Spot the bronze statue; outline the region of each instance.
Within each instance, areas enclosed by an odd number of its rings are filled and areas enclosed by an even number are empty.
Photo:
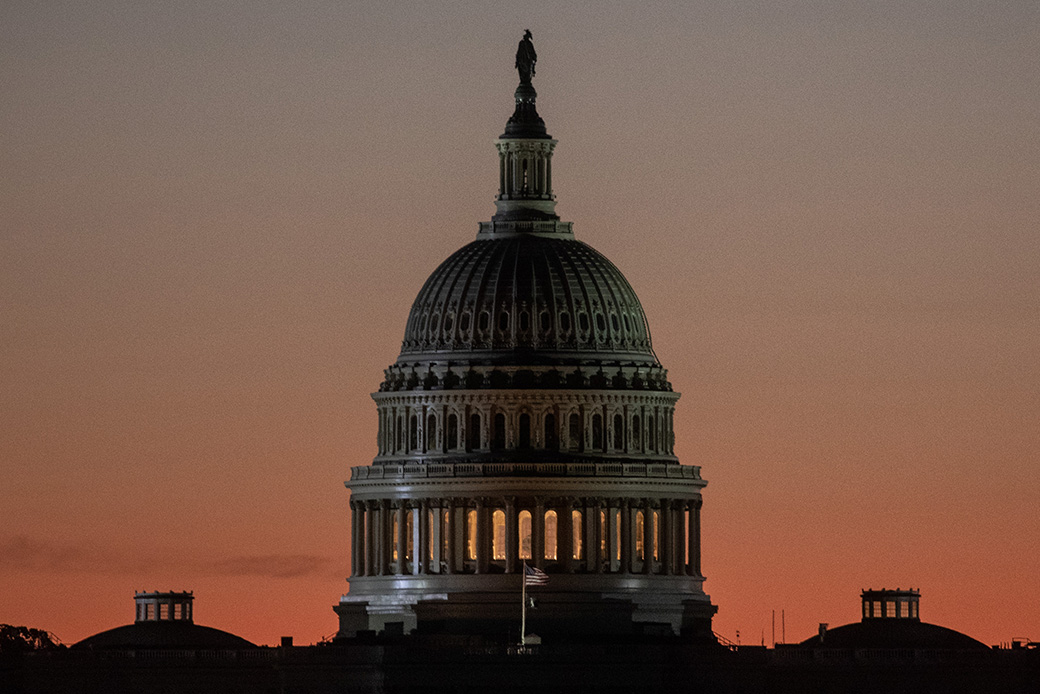
[[[524,38],[519,42],[516,58],[516,67],[519,73],[521,84],[531,84],[531,79],[535,73],[535,64],[537,60],[537,56],[533,44],[531,40],[532,36],[530,30],[525,30]]]

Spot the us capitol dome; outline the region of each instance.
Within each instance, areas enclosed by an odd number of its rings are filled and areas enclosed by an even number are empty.
[[[515,92],[515,111],[495,144],[498,151],[496,214],[479,225],[478,235],[435,269],[418,293],[407,320],[401,352],[373,395],[378,413],[378,452],[371,464],[351,468],[351,588],[336,607],[341,639],[365,632],[518,635],[522,594],[527,591],[527,630],[545,637],[652,634],[710,638],[714,607],[702,589],[700,558],[701,491],[706,484],[697,466],[681,465],[674,454],[673,412],[678,397],[652,347],[649,326],[635,291],[611,261],[574,235],[571,222],[560,222],[552,189],[552,157],[556,144],[538,113],[532,80],[536,57],[528,33],[516,54],[521,81]],[[525,571],[538,577],[539,586],[523,587]]]

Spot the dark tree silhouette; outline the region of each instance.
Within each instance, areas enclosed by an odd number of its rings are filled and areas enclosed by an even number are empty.
[[[17,626],[6,624],[0,624],[0,653],[24,652],[60,648],[64,647],[57,638],[45,630],[22,626]]]

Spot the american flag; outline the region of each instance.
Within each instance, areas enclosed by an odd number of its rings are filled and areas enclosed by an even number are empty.
[[[524,563],[524,576],[525,586],[537,586],[546,585],[549,579],[548,575],[543,571],[535,567],[533,567]]]

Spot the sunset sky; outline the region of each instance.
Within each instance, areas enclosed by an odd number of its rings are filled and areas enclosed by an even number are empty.
[[[704,588],[719,607],[715,631],[748,644],[770,639],[771,610],[784,610],[789,642],[859,618],[860,589],[920,587],[922,618],[991,643],[1040,635],[1040,8],[1035,0],[552,2],[39,1],[6,0],[0,10],[0,620],[50,630],[66,643],[132,621],[134,590],[195,590],[196,621],[269,645],[285,634],[309,644],[337,630],[333,606],[348,587],[348,469],[375,456],[376,412],[369,395],[397,356],[409,307],[427,275],[494,213],[498,163],[493,143],[511,113],[516,42],[529,27],[538,51],[538,107],[557,145],[553,178],[560,216],[623,271],[643,301],[659,357],[681,397],[676,413],[677,454],[708,480],[703,515]]]

